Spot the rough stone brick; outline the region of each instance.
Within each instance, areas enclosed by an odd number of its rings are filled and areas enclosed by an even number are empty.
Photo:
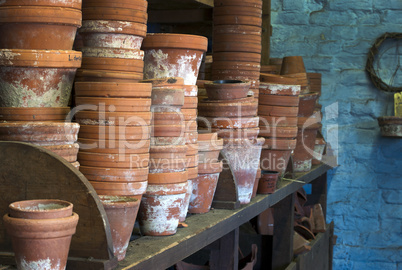
[[[382,197],[384,201],[388,204],[402,204],[402,191],[400,190],[385,190],[387,191],[382,191]]]
[[[331,1],[327,2],[329,3],[328,9],[337,12],[339,12],[351,10],[357,10],[372,11],[373,7],[373,0],[356,1],[342,0],[339,0],[335,1]]]
[[[364,261],[366,262],[355,262],[353,267],[349,269],[354,270],[360,270],[362,269],[367,270],[380,270],[378,269],[385,270],[395,270],[397,265],[396,263],[378,262],[368,262]]]

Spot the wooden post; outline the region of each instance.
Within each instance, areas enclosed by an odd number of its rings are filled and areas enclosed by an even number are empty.
[[[327,201],[327,173],[324,173],[316,179],[311,182],[312,188],[312,194],[307,196],[307,201],[308,205],[321,204],[323,211],[325,217],[326,217]]]
[[[270,47],[271,25],[271,0],[263,0],[262,17],[262,44],[261,61],[261,65],[267,65],[269,64],[270,52]]]
[[[238,258],[239,236],[239,228],[237,228],[232,231],[218,240],[217,239],[219,249],[215,249],[211,250],[210,261],[210,270],[238,270]]]

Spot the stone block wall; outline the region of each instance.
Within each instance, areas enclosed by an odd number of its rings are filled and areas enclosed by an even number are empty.
[[[273,33],[271,41],[271,57],[281,57],[293,55],[303,55],[307,72],[321,72],[323,77],[323,91],[320,102],[323,106],[324,116],[324,135],[332,144],[338,154],[338,162],[340,166],[329,174],[328,221],[335,220],[335,234],[339,236],[334,251],[333,270],[343,269],[372,270],[402,269],[402,139],[394,139],[381,137],[376,117],[393,114],[393,96],[383,92],[374,87],[365,71],[367,53],[377,37],[386,32],[402,32],[402,0],[272,0],[272,19]],[[399,61],[395,49],[381,61],[382,74],[391,74]],[[398,70],[396,82],[401,85],[402,71]],[[402,41],[398,55],[402,54]]]

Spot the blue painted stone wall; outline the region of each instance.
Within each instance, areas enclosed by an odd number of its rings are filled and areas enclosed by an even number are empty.
[[[323,92],[320,101],[324,109],[324,130],[327,140],[331,140],[338,153],[339,168],[332,171],[329,176],[328,221],[335,220],[335,234],[339,236],[334,252],[334,269],[382,270],[402,269],[402,139],[392,139],[381,137],[376,117],[393,114],[393,99],[391,95],[384,93],[375,88],[364,70],[368,52],[377,37],[386,32],[402,32],[402,1],[398,0],[272,0],[272,17],[273,35],[271,41],[271,57],[280,57],[294,55],[304,56],[305,65],[309,72],[319,72],[323,74]],[[391,54],[383,61],[382,72],[390,75],[389,65],[395,67],[395,57]]]

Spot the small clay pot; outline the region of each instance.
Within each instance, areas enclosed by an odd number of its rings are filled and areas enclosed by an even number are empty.
[[[76,82],[114,82],[135,83],[143,79],[143,72],[127,72],[108,70],[96,70],[82,69],[78,69],[76,76]]]
[[[262,19],[261,16],[237,15],[235,16],[231,15],[214,15],[213,17],[213,21],[214,25],[246,25],[257,26],[261,27],[262,23]]]
[[[135,22],[143,24],[146,24],[148,19],[147,12],[143,10],[134,9],[126,8],[128,7],[121,8],[102,6],[97,6],[93,7],[87,7],[82,9],[82,16],[87,20],[109,20],[122,21]]]
[[[250,62],[259,63],[261,60],[261,54],[257,53],[241,52],[214,52],[214,59],[216,59],[216,61],[233,61]]]
[[[104,208],[109,222],[110,228],[112,235],[114,254],[117,258],[119,262],[125,258],[126,252],[130,239],[139,208],[140,200],[135,198],[120,196],[110,196],[100,195],[99,197],[102,204]]]
[[[82,50],[83,57],[89,57],[110,58],[130,59],[135,60],[143,60],[144,54],[144,52],[138,49],[127,48],[119,48],[87,47],[83,47]]]
[[[279,176],[279,172],[275,171],[262,171],[261,173],[261,177],[259,180],[257,193],[260,194],[271,194],[275,192],[276,188],[277,181]]]
[[[259,125],[260,129],[266,129],[274,127],[281,127],[286,126],[290,127],[293,126],[297,126],[298,122],[298,117],[293,117],[267,116],[259,115],[260,120]]]
[[[67,119],[67,115],[70,111],[70,107],[35,107],[31,108],[17,107],[0,107],[0,121],[59,121],[63,121]]]
[[[299,97],[297,96],[273,95],[269,95],[263,94],[259,96],[259,104],[264,105],[278,106],[295,107],[299,106]]]
[[[30,6],[23,5],[9,6],[0,6],[0,37],[1,35],[0,46],[1,49],[18,49],[41,50],[70,50],[72,49],[77,29],[81,26],[81,11],[77,9],[52,6],[49,3],[49,6],[38,6],[34,5]]]
[[[191,195],[193,191],[193,181],[194,180],[190,179],[188,181],[188,186],[187,190],[182,206],[180,210],[179,221],[180,222],[184,222],[186,218],[189,206],[190,200]]]
[[[266,137],[281,138],[295,138],[297,135],[297,127],[285,127],[287,126],[281,127],[278,126],[274,127],[270,127],[267,129],[261,129],[260,132],[260,136]]]
[[[295,117],[298,115],[299,107],[293,107],[277,106],[259,105],[258,107],[258,111],[259,115],[268,116],[287,117]]]
[[[180,217],[180,211],[184,202],[188,188],[187,178],[183,183],[156,185],[149,185],[146,192],[143,196],[140,204],[139,221],[141,232],[145,235],[155,236],[172,235],[176,233]]]
[[[78,140],[77,138],[79,127],[78,123],[58,122],[28,122],[20,121],[18,122],[10,122],[0,123],[0,140],[7,141],[18,141],[29,142],[42,145],[71,144]]]
[[[98,153],[107,154],[144,154],[149,152],[150,142],[149,140],[138,140],[130,141],[122,139],[105,139],[107,140],[99,139],[85,139],[79,138],[78,141],[80,144],[80,152]]]
[[[277,171],[279,172],[281,176],[285,173],[290,157],[291,154],[293,150],[271,150],[263,149],[261,152],[260,165],[262,170],[266,170]]]
[[[72,51],[44,50],[16,50],[4,49],[0,51],[0,107],[67,107],[69,102],[76,69],[81,65],[81,52]]]
[[[136,198],[140,200],[142,196],[146,191],[148,185],[147,181],[129,182],[116,182],[96,181],[89,181],[95,190],[98,195],[121,196],[128,196]]]
[[[129,98],[147,98],[151,97],[152,89],[152,85],[147,83],[127,83],[105,82],[75,82],[75,96],[105,97],[116,98],[120,97]]]
[[[220,81],[206,82],[205,84],[205,88],[207,92],[209,100],[228,100],[246,98],[250,87],[250,83],[241,81],[229,80],[218,80]]]
[[[199,119],[198,120],[199,126],[204,127],[209,126],[213,128],[220,128],[224,129],[233,128],[253,128],[258,127],[259,119],[259,117],[245,117],[241,117],[215,118],[203,117]]]
[[[200,65],[203,54],[207,49],[207,38],[200,36],[177,34],[160,34],[148,34],[144,40],[142,48],[145,52],[144,63],[145,61],[144,72],[144,78],[149,79],[169,77],[180,77],[184,78],[184,85],[195,85],[197,78]],[[183,61],[180,59],[190,59],[187,61]]]
[[[45,219],[33,219],[17,218],[11,217],[7,214],[3,216],[4,225],[7,232],[11,237],[13,249],[15,255],[15,259],[18,269],[27,269],[26,266],[32,265],[37,266],[40,262],[40,269],[65,269],[71,241],[72,235],[75,234],[79,216],[74,213],[68,217]]]
[[[221,103],[201,102],[198,109],[201,116],[214,117],[251,117],[256,115],[257,109],[257,104],[253,102],[247,103]]]
[[[153,106],[157,105],[160,106],[177,106],[182,107],[185,103],[184,90],[180,88],[176,89],[152,88],[152,92],[152,98],[151,96]]]
[[[104,112],[100,113],[95,111],[79,111],[75,114],[76,120],[79,124],[86,125],[100,125],[123,126],[149,126],[151,123],[152,112]]]
[[[288,56],[283,58],[281,69],[281,75],[288,74],[302,73],[306,73],[306,71],[303,60],[302,56]]]
[[[263,147],[263,149],[285,150],[293,150],[296,148],[296,144],[297,140],[295,139],[291,139],[273,138],[266,138]]]
[[[60,156],[67,160],[69,163],[77,161],[77,156],[79,149],[79,145],[76,143],[73,144],[57,145],[53,145],[41,146],[46,149],[47,149]]]
[[[98,70],[113,71],[130,72],[134,72],[139,73],[143,72],[144,62],[140,59],[128,59],[118,58],[96,57],[83,57],[82,62],[81,68],[87,70]]]
[[[86,178],[91,181],[118,182],[142,182],[148,180],[148,173],[149,169],[148,167],[131,169],[117,168],[100,167],[96,167],[80,166],[80,172],[85,175]]]
[[[219,171],[218,173],[204,174],[199,174],[197,178],[193,179],[193,189],[188,210],[189,213],[205,213],[209,212],[215,192],[217,184],[219,177]]]
[[[319,97],[319,94],[317,93],[309,93],[307,94],[303,94],[299,96],[300,98],[299,109],[298,116],[308,117],[312,115],[314,111],[316,103]]]
[[[139,154],[108,154],[98,153],[82,152],[78,152],[78,160],[82,166],[97,167],[120,168],[143,168],[149,166],[149,153]]]
[[[120,126],[111,126],[89,125],[81,125],[78,136],[82,139],[93,139],[100,140],[116,139],[120,141],[125,140],[129,141],[140,140],[149,140],[150,138],[151,129],[150,126],[126,126],[128,127]]]
[[[402,119],[401,117],[391,116],[383,116],[378,118],[378,123],[380,127],[382,136],[391,137],[401,137],[402,135]]]
[[[73,204],[69,202],[60,200],[27,200],[15,202],[11,203],[8,208],[9,216],[14,218],[31,219],[53,219],[69,217],[73,214]]]
[[[151,98],[115,98],[93,97],[76,97],[75,102],[77,106],[84,105],[82,106],[89,105],[95,105],[97,110],[101,111],[108,110],[106,111],[125,112],[146,112],[150,111],[151,105]]]

